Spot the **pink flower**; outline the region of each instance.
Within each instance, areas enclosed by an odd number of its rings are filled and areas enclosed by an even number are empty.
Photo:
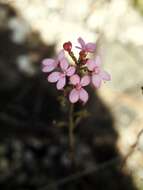
[[[78,43],[79,43],[81,47],[77,46],[75,47],[82,50],[83,51],[92,53],[95,51],[96,45],[94,43],[88,42],[90,43],[85,43],[85,42],[80,36],[78,39]]]
[[[66,84],[66,76],[70,77],[71,76],[75,73],[75,67],[69,65],[69,64],[66,58],[63,58],[60,62],[60,67],[62,71],[63,72],[57,72],[59,71],[55,72],[52,72],[48,77],[48,81],[52,83],[53,83],[57,82],[57,86],[56,84],[58,90],[62,90]]]
[[[86,103],[88,99],[88,94],[84,88],[83,87],[88,85],[90,82],[90,77],[88,75],[84,76],[80,79],[80,77],[76,74],[70,77],[70,83],[74,85],[76,87],[72,89],[69,95],[69,99],[71,103],[75,103],[79,100],[80,100],[84,103]]]
[[[95,60],[93,60],[89,59],[86,63],[86,65],[89,71],[93,71],[92,72],[91,80],[93,84],[96,88],[99,88],[101,85],[102,80],[107,81],[111,80],[111,78],[109,74],[105,71],[101,69],[101,60],[99,56],[97,56]]]
[[[64,50],[61,50],[58,55],[56,59],[50,59],[48,58],[43,60],[42,63],[43,66],[42,69],[43,72],[50,72],[54,70],[58,65],[61,60],[65,57],[64,52]]]

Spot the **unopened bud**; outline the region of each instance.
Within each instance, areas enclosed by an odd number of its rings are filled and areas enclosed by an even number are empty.
[[[63,45],[64,50],[68,52],[69,53],[70,53],[72,48],[72,44],[69,40],[67,43],[66,41]]]

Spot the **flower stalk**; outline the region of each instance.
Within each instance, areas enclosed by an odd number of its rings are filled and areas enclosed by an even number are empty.
[[[75,129],[74,124],[74,104],[70,104],[69,115],[69,144],[70,154],[70,158],[73,162],[74,160],[74,146],[75,142],[74,135],[74,127]]]

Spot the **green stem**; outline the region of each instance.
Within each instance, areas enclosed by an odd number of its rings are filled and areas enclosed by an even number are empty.
[[[77,66],[78,64],[78,62],[75,56],[74,57],[74,53],[72,51],[70,52],[69,53],[69,54],[72,59],[75,63]]]
[[[74,111],[74,105],[72,104],[70,104],[69,117],[69,141],[70,155],[71,160],[74,161],[74,136],[73,132],[74,128],[74,113],[73,115]]]

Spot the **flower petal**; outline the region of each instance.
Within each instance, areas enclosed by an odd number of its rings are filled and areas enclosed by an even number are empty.
[[[88,59],[86,63],[86,65],[89,71],[93,71],[95,69],[96,65],[95,60],[89,59]]]
[[[80,83],[81,83],[82,86],[87,86],[90,82],[90,78],[87,74],[86,76],[83,76]]]
[[[67,69],[66,74],[68,76],[72,76],[75,72],[75,67],[71,66]]]
[[[56,61],[53,59],[45,58],[47,59],[42,60],[42,64],[45,66],[50,65],[48,64],[52,64]]]
[[[96,44],[94,43],[87,43],[85,46],[85,50],[88,52],[93,53],[94,52],[96,48]]]
[[[80,100],[84,102],[85,103],[86,103],[89,97],[87,91],[85,89],[81,88],[80,91]]]
[[[61,77],[58,81],[56,86],[57,86],[58,91],[59,90],[63,89],[64,85],[65,87],[66,82],[66,78],[65,77]]]
[[[78,42],[81,46],[83,50],[85,47],[85,42],[80,36],[78,39]]]
[[[92,78],[92,82],[95,88],[99,88],[101,85],[102,80],[101,76],[97,75],[93,75]]]
[[[48,81],[52,83],[57,82],[59,80],[60,76],[61,73],[59,72],[52,72],[48,77]]]
[[[62,49],[59,53],[57,57],[58,61],[59,61],[64,58],[65,58],[64,49]]]
[[[46,72],[50,72],[54,70],[56,67],[54,65],[50,65],[48,66],[44,66],[42,69],[42,71],[46,73]]]
[[[102,70],[100,74],[102,77],[102,79],[107,81],[111,80],[111,78],[110,74],[109,74],[105,71]]]
[[[75,85],[80,83],[80,79],[79,75],[76,74],[72,76],[71,75],[70,80],[71,84]]]
[[[50,72],[56,68],[57,66],[57,65],[54,59],[44,59],[42,62],[43,68],[42,66],[42,71],[45,72]]]
[[[100,67],[101,65],[101,60],[100,56],[97,56],[95,60],[95,62],[96,66]]]
[[[72,89],[69,95],[69,99],[71,103],[76,103],[79,99],[79,91],[74,88],[75,89]]]
[[[66,71],[69,65],[69,64],[66,58],[63,58],[60,62],[60,66],[63,71]]]

